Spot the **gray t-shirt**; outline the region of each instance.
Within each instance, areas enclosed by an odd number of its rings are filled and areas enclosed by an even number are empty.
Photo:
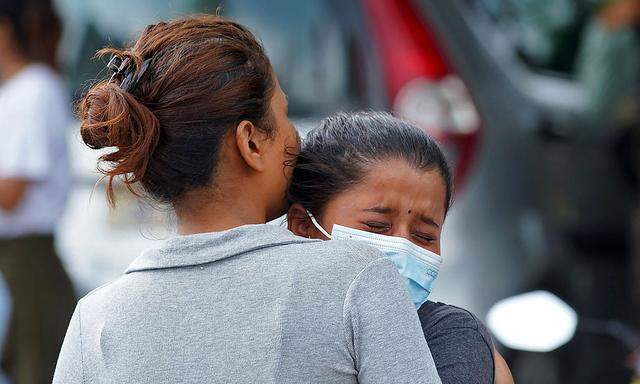
[[[271,225],[248,225],[221,232],[176,237],[157,248],[144,252],[118,280],[94,291],[79,302],[70,324],[58,362],[54,383],[317,383],[440,383],[430,351],[422,334],[419,319],[393,262],[374,249],[355,242],[310,240],[295,236],[285,228]]]
[[[493,346],[491,335],[482,322],[467,310],[446,304],[427,301],[418,311],[419,316],[425,336],[436,364],[437,369],[443,384],[494,384],[494,363]]]

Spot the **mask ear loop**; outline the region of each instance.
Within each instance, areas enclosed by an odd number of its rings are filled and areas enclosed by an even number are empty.
[[[307,210],[305,210],[310,219],[316,228],[325,236],[329,239],[332,239],[332,235],[327,232],[317,221],[311,212]]]

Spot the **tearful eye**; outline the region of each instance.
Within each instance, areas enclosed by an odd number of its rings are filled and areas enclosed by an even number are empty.
[[[433,236],[427,234],[421,233],[414,233],[413,235],[419,242],[427,244],[430,244],[437,240],[437,238]]]
[[[364,224],[367,228],[368,231],[379,233],[389,230],[389,225],[383,223],[377,222],[365,222]]]

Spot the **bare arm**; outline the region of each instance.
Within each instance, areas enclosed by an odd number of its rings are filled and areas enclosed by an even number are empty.
[[[506,362],[502,356],[494,349],[495,373],[495,384],[514,384],[514,380],[512,376],[509,368]]]
[[[10,212],[14,210],[20,203],[29,185],[29,181],[22,178],[6,178],[4,179],[0,179],[0,209]]]

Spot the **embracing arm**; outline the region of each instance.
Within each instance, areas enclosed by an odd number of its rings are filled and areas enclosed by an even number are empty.
[[[506,362],[499,352],[494,349],[495,373],[495,379],[494,384],[515,384],[509,368]]]
[[[504,383],[495,375],[502,366],[497,358],[491,335],[481,321],[468,311],[461,308],[440,303],[427,302],[418,311],[425,336],[432,353],[443,384],[473,383],[483,384]]]
[[[392,261],[385,259],[379,259],[370,263],[356,278],[352,283],[347,294],[344,308],[345,334],[347,346],[355,362],[359,383],[441,383],[431,353],[423,336],[415,308],[407,295],[405,286]]]

